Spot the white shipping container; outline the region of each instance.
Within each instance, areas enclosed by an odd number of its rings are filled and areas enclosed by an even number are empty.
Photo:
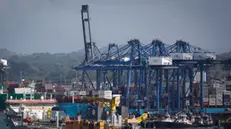
[[[154,57],[149,57],[149,65],[172,65],[172,58],[170,57],[156,57],[152,56]]]
[[[223,94],[223,89],[219,88],[216,88],[216,94]]]
[[[223,99],[221,98],[216,98],[216,105],[223,105]]]
[[[214,98],[209,98],[209,105],[216,105],[216,99]]]
[[[97,92],[99,93],[97,94],[102,95],[112,95],[112,91],[110,90],[101,90]]]
[[[217,93],[216,98],[223,98],[223,94],[218,94]]]
[[[228,91],[224,90],[224,95],[231,95],[231,91]]]
[[[112,96],[108,95],[100,95],[97,97],[107,99],[112,99]]]
[[[75,92],[73,91],[71,91],[69,92],[70,96],[74,96],[75,94]]]
[[[87,92],[85,91],[79,91],[79,95],[84,96],[88,95],[87,94]]]
[[[3,59],[0,59],[0,63],[4,64],[2,65],[4,66],[8,66],[7,60]]]
[[[209,98],[203,98],[203,102],[209,102]]]
[[[209,98],[216,98],[216,95],[209,95]]]
[[[92,94],[93,96],[98,95],[98,92],[94,91],[92,91]]]
[[[226,85],[221,83],[220,86],[224,91],[226,89]]]
[[[30,88],[16,88],[14,89],[16,94],[25,94],[23,93],[28,94],[32,92],[32,89]]]
[[[98,94],[99,98],[112,99],[112,91],[110,90],[105,90],[103,91],[98,91]]]
[[[211,59],[216,60],[216,54],[212,53],[193,53],[193,59],[196,60],[202,60]]]
[[[171,56],[173,60],[193,60],[193,53],[170,53],[170,57]]]
[[[213,83],[213,87],[216,88],[220,87],[220,83]]]

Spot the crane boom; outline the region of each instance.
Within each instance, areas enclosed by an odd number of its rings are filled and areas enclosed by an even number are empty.
[[[87,5],[82,5],[81,13],[82,21],[83,36],[84,40],[85,52],[85,58],[84,62],[86,63],[87,62],[91,59],[90,58],[93,60],[94,60],[93,45],[91,35],[90,23],[89,12],[89,6]]]

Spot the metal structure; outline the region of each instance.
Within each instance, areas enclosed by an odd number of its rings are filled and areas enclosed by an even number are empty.
[[[101,53],[94,43],[92,42],[90,28],[88,5],[82,5],[82,19],[85,50],[85,58],[84,63],[74,68],[74,69],[83,71],[82,82],[83,86],[87,82],[85,79],[86,74],[89,79],[88,83],[97,90],[106,90],[110,89],[114,91],[121,90],[124,97],[122,102],[127,106],[131,106],[133,102],[139,102],[135,107],[148,109],[153,108],[159,111],[163,108],[170,110],[179,110],[186,107],[186,101],[189,100],[191,107],[195,100],[193,93],[193,83],[195,75],[198,71],[201,73],[200,80],[200,105],[203,109],[203,72],[207,70],[208,66],[219,63],[222,64],[228,64],[228,61],[220,61],[216,60],[213,53],[192,45],[179,39],[175,44],[166,47],[166,45],[161,41],[157,39],[146,45],[141,43],[138,39],[131,39],[126,45],[120,46],[113,43],[108,45],[108,52]],[[169,59],[173,60],[173,64],[155,64],[155,62],[151,62],[151,59],[160,60]],[[90,70],[96,71],[96,85],[93,84],[86,71]],[[186,86],[186,82],[189,82],[189,87]],[[136,94],[138,98],[134,98],[135,93]],[[85,33],[87,29],[89,33]],[[89,35],[87,41],[87,34]]]
[[[98,57],[99,54],[100,56],[100,52],[99,50],[96,46],[94,42],[92,42],[92,38],[91,34],[90,23],[89,10],[89,6],[87,5],[82,5],[81,15],[82,19],[82,24],[83,34],[85,50],[85,55],[84,64],[87,63],[89,63],[89,60],[93,60],[94,62],[94,59]]]
[[[8,65],[7,60],[3,59],[2,59],[0,61],[0,84],[2,84],[5,80],[6,82],[6,75],[7,77],[6,73],[7,69],[8,69]]]

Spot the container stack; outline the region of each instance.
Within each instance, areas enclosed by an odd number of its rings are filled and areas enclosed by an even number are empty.
[[[216,54],[214,53],[201,53],[195,52],[197,53],[193,53],[193,59],[196,60],[204,60],[209,59],[216,60]]]
[[[223,95],[222,94],[218,94],[217,96],[216,94],[216,105],[221,106],[223,105]]]
[[[225,106],[229,106],[231,101],[230,102],[230,98],[231,92],[229,91],[224,91],[223,101]]]
[[[215,106],[216,104],[216,95],[209,95],[209,106]]]
[[[149,65],[172,65],[172,58],[170,57],[159,57],[151,56],[153,57],[149,57]]]
[[[205,106],[207,106],[209,103],[209,96],[208,87],[204,87],[203,89],[204,93],[203,99],[204,105]]]
[[[193,54],[191,53],[170,53],[170,57],[171,56],[173,60],[193,60]]]
[[[216,105],[220,106],[223,105],[223,89],[221,88],[216,88]]]
[[[98,94],[99,98],[110,99],[112,99],[112,91],[110,90],[106,90],[102,91],[98,91]]]

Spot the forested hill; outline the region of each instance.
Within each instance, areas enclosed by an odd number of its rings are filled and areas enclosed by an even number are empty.
[[[52,54],[48,53],[38,53],[27,55],[20,55],[10,51],[6,49],[0,49],[1,58],[7,58],[10,66],[10,68],[8,71],[8,80],[19,80],[21,75],[25,78],[34,79],[45,79],[54,81],[58,82],[61,80],[61,76],[64,82],[65,76],[67,81],[69,81],[76,76],[76,72],[72,69],[73,66],[77,66],[80,62],[82,62],[84,56],[84,52],[83,50],[77,51],[79,52],[63,53]]]
[[[55,82],[60,82],[61,79],[64,83],[64,78],[67,82],[69,81],[77,76],[78,77],[80,77],[80,73],[75,74],[77,73],[71,67],[76,66],[82,62],[84,57],[84,51],[83,49],[77,52],[65,53],[58,53],[54,54],[46,53],[38,53],[27,55],[20,55],[10,51],[6,49],[0,49],[0,57],[8,59],[9,65],[10,63],[10,68],[8,71],[8,80],[19,80],[21,74],[24,78],[35,79],[42,79],[51,80]],[[228,74],[228,72],[220,72],[221,70],[221,66],[219,65],[215,67],[214,67],[212,71],[211,72],[213,77],[222,77]],[[218,55],[218,59],[227,59],[231,58],[231,52],[227,53],[225,53]],[[102,50],[106,50],[108,49],[102,48]],[[96,76],[93,73],[92,76]]]

